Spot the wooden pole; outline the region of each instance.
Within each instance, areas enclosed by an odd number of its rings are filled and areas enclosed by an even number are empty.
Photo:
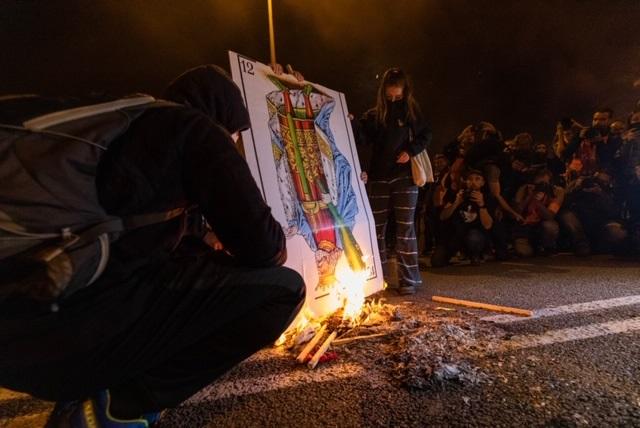
[[[325,341],[307,364],[308,368],[312,369],[316,367],[320,359],[325,353],[328,349],[332,342],[336,337],[337,333],[335,330]]]
[[[355,341],[364,340],[382,337],[388,336],[390,333],[386,332],[388,333],[378,333],[374,334],[357,336],[346,338],[341,339],[337,339],[332,342],[332,344],[337,346],[338,345],[350,343]]]
[[[530,310],[496,305],[479,302],[470,301],[451,298],[439,296],[432,296],[432,300],[436,302],[446,303],[455,305],[459,305],[468,307],[481,309],[498,312],[507,313],[523,316],[529,317],[533,315],[533,312]]]
[[[268,10],[269,30],[270,52],[270,58],[271,64],[275,65],[276,64],[275,37],[274,28],[273,13],[273,9],[272,0],[268,0]]]
[[[316,333],[313,338],[309,341],[297,358],[298,363],[304,363],[304,361],[308,355],[313,349],[324,335],[326,329],[326,325],[322,325],[320,329]]]

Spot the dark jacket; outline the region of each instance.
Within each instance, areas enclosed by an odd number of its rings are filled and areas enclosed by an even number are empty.
[[[382,126],[376,121],[375,109],[367,111],[360,121],[353,121],[356,140],[362,170],[367,172],[370,179],[388,179],[411,173],[411,163],[400,164],[396,162],[397,157],[402,151],[406,151],[409,155],[414,156],[426,149],[431,144],[432,132],[426,121],[420,115],[414,123],[405,123],[397,116],[404,117],[402,112],[398,115],[391,114],[386,126]]]
[[[606,170],[608,173],[613,174],[615,165],[615,157],[617,153],[622,145],[622,141],[620,137],[608,134],[602,136],[607,138],[607,143],[599,142],[596,146],[598,169]],[[563,160],[566,162],[570,162],[574,155],[579,152],[580,145],[583,140],[578,134],[569,143],[563,154]]]
[[[238,263],[247,266],[268,266],[282,264],[286,258],[285,239],[280,225],[272,216],[252,176],[248,166],[235,147],[227,131],[196,110],[180,106],[149,110],[133,123],[128,131],[114,143],[99,165],[97,183],[100,201],[108,212],[123,216],[197,205],[226,249]],[[151,226],[131,232],[116,242],[116,250],[130,254],[132,259],[168,255],[180,238],[180,220],[171,223]]]

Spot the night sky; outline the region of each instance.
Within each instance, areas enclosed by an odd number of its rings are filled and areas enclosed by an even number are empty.
[[[436,148],[455,137],[465,125],[482,120],[493,121],[508,138],[521,131],[531,131],[538,140],[550,140],[556,120],[568,115],[588,124],[592,110],[600,106],[612,106],[617,117],[624,118],[640,95],[640,88],[633,85],[640,77],[640,0],[567,1],[377,0],[274,0],[278,62],[292,64],[310,79],[346,93],[352,113],[360,114],[374,103],[377,75],[390,66],[402,66],[413,76],[418,100],[433,126]],[[121,94],[137,91],[157,95],[172,78],[191,66],[214,62],[228,69],[227,49],[233,50],[268,63],[267,0],[136,0],[30,1],[0,0],[0,93],[82,94],[94,91]]]

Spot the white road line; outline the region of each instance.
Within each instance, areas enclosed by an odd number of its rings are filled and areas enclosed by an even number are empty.
[[[507,350],[529,348],[587,339],[609,335],[636,331],[640,330],[640,317],[636,317],[623,320],[592,324],[579,327],[554,330],[545,333],[534,335],[527,335],[515,336],[505,345]]]
[[[198,393],[187,401],[191,404],[206,401],[215,401],[223,398],[253,394],[294,387],[307,384],[327,382],[339,379],[359,377],[365,375],[365,369],[359,364],[346,363],[338,364],[324,368],[320,367],[314,370],[309,370],[302,366],[297,370],[287,373],[282,373],[245,379],[232,379],[213,384]]]
[[[509,315],[498,315],[483,317],[482,320],[501,324],[525,321],[540,318],[599,310],[609,309],[616,307],[640,304],[640,295],[632,295],[630,296],[580,303],[534,310],[533,316],[529,317],[524,317]]]

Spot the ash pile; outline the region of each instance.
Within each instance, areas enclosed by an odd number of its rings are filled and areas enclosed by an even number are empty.
[[[505,335],[502,329],[481,321],[473,313],[442,308],[418,311],[410,306],[400,308],[395,306],[379,303],[372,306],[366,322],[359,325],[342,336],[342,345],[336,344],[335,349],[345,359],[356,360],[364,365],[383,370],[399,385],[410,390],[421,390],[442,389],[448,386],[478,384],[490,381],[489,377],[474,362],[480,358],[497,352]]]

